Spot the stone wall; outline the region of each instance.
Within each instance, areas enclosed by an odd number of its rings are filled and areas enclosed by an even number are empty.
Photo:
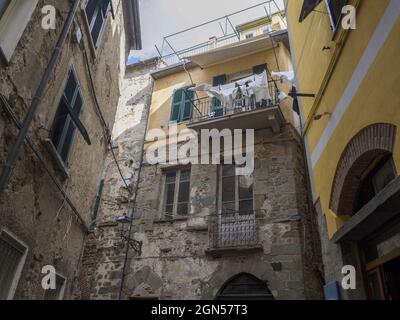
[[[28,135],[45,160],[47,165],[61,184],[87,224],[91,224],[91,211],[103,170],[107,148],[103,127],[96,109],[83,54],[82,47],[87,52],[94,80],[97,98],[108,126],[112,129],[120,92],[120,77],[124,72],[126,54],[122,8],[117,0],[113,0],[115,12],[115,19],[109,16],[100,46],[95,57],[90,50],[88,39],[89,35],[84,25],[82,8],[78,10],[77,21],[81,29],[83,37],[80,47],[74,40],[73,31],[68,37],[56,66],[52,74],[43,99],[36,114]],[[65,299],[81,296],[79,286],[74,286],[86,232],[80,225],[66,202],[49,178],[32,152],[25,145],[21,150],[7,190],[0,195],[0,230],[4,230],[14,235],[14,237],[28,246],[28,253],[15,296],[19,299],[42,299],[44,291],[41,287],[41,268],[45,265],[54,265],[58,273],[67,278]],[[71,1],[49,0],[40,0],[8,65],[2,65],[0,69],[0,93],[5,96],[17,117],[22,122],[58,39],[71,5]],[[68,71],[72,64],[75,68],[84,99],[84,107],[80,118],[88,132],[92,143],[89,147],[76,130],[68,167],[66,171],[56,162],[43,141],[49,137],[49,133]],[[7,153],[15,139],[17,132],[15,126],[1,108],[0,117],[0,164],[4,165]],[[57,11],[56,30],[45,30],[41,28],[41,8],[45,5],[54,5]]]
[[[214,250],[210,246],[209,235],[216,212],[217,194],[217,165],[192,165],[191,170],[190,203],[190,215],[185,219],[165,220],[160,213],[161,196],[163,187],[163,171],[166,167],[144,164],[141,174],[138,195],[135,206],[133,227],[131,237],[143,242],[141,255],[130,249],[121,298],[197,299],[213,299],[227,280],[241,273],[249,273],[266,282],[275,299],[302,299],[321,298],[321,284],[315,270],[318,263],[312,260],[316,258],[311,240],[306,235],[312,233],[309,222],[311,218],[308,207],[303,158],[298,137],[291,125],[287,125],[280,134],[274,134],[268,129],[256,132],[255,143],[254,199],[257,215],[259,247],[226,251]]]
[[[89,274],[90,299],[118,299],[125,257],[126,249],[120,235],[119,229],[116,221],[117,217],[130,214],[133,200],[135,196],[135,190],[138,173],[140,167],[143,144],[151,98],[153,83],[150,72],[156,68],[156,60],[150,60],[143,63],[128,67],[123,83],[123,89],[119,102],[113,134],[114,153],[126,183],[132,191],[131,196],[129,193],[114,160],[112,152],[108,152],[103,177],[105,184],[95,230],[91,236],[91,240],[86,247],[83,261]]]

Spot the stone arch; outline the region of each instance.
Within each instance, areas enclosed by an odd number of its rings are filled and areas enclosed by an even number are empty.
[[[253,299],[274,300],[274,298],[266,282],[259,279],[253,275],[248,273],[243,272],[232,277],[227,281],[225,283],[218,292],[215,298],[217,300]]]
[[[228,259],[221,261],[218,267],[214,271],[209,279],[203,283],[202,290],[202,299],[206,299],[209,300],[214,299],[225,283],[236,276],[243,273],[250,274],[267,284],[272,293],[275,294],[277,287],[277,280],[274,272],[270,264],[265,260],[254,257],[254,259],[243,259],[239,257],[235,259]]]
[[[335,176],[332,187],[330,206],[331,210],[338,215],[352,215],[352,211],[354,207],[360,182],[360,178],[365,171],[376,161],[384,157],[393,153],[396,134],[396,126],[392,124],[382,123],[377,123],[362,129],[359,133],[354,136],[345,149],[338,163]]]

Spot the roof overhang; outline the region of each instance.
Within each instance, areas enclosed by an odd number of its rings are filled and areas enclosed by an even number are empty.
[[[204,53],[187,57],[192,62],[203,68],[242,57],[274,48],[276,47],[278,42],[284,42],[287,47],[288,37],[287,30],[281,30],[268,35],[269,34],[262,35],[235,43],[222,47],[210,50]]]
[[[142,48],[141,30],[139,5],[138,0],[124,0],[122,2],[124,13],[125,32],[127,37],[128,47],[131,50],[141,50]]]
[[[198,67],[198,65],[191,62],[179,62],[179,63],[165,67],[159,70],[155,71],[151,73],[150,74],[154,80],[157,80],[170,75],[187,70],[191,70],[192,69]]]

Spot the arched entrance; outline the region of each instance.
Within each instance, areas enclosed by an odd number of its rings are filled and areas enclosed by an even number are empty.
[[[214,299],[219,300],[274,300],[274,298],[266,283],[262,281],[256,277],[250,274],[242,273],[235,276],[226,282]]]
[[[332,189],[330,209],[338,215],[352,216],[342,228],[338,230],[332,239],[336,243],[340,243],[344,259],[343,263],[357,266],[358,270],[362,271],[362,280],[365,290],[365,296],[370,299],[377,299],[400,300],[400,180],[392,157],[396,135],[396,126],[391,124],[377,123],[362,129],[350,142],[344,151],[338,165]]]

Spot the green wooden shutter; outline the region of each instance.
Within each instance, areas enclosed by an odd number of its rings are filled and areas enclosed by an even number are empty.
[[[223,112],[223,107],[222,109],[221,103],[216,97],[212,98],[212,111],[215,112],[215,116],[222,116]],[[227,80],[227,76],[224,74],[222,75],[220,75],[213,78],[213,86],[223,85],[226,84]]]
[[[187,88],[183,90],[183,100],[181,108],[181,121],[185,121],[190,120],[192,113],[193,106],[192,101],[193,101],[194,93],[193,91],[188,91]]]
[[[257,65],[253,67],[253,74],[260,74],[266,70],[267,70],[267,64],[259,64],[261,65]]]
[[[180,117],[180,111],[182,99],[183,91],[182,89],[179,89],[174,92],[174,93],[172,105],[171,117],[170,120],[173,121],[179,121]]]

